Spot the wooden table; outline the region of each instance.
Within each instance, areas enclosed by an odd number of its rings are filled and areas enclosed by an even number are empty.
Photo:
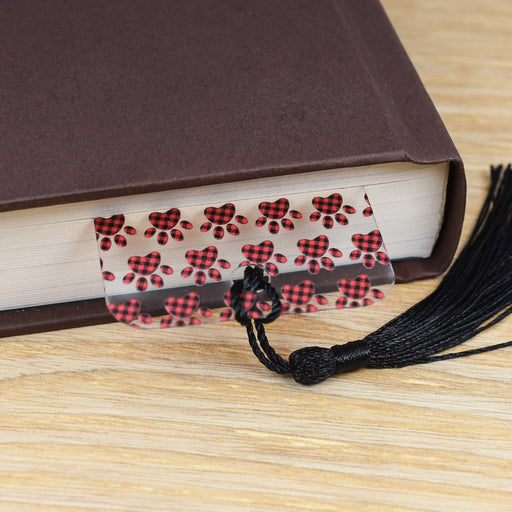
[[[267,371],[254,359],[239,325],[216,325],[144,335],[120,325],[108,325],[5,339],[0,342],[0,511],[8,511],[314,511],[512,511],[512,349],[472,357],[399,370],[362,370],[308,389]],[[512,160],[512,2],[508,0],[383,0],[385,6],[466,163],[469,186],[466,239],[487,189],[489,164]],[[422,298],[437,285],[437,279],[396,286],[384,303],[366,310],[313,314],[276,322],[270,329],[272,341],[284,355],[303,345],[330,344],[362,337]],[[473,347],[511,339],[511,318],[467,345]]]

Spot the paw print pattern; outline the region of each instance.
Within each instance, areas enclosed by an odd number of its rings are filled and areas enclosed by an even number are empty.
[[[147,238],[150,238],[157,234],[157,243],[163,246],[167,244],[169,240],[169,234],[174,241],[182,241],[184,238],[183,232],[175,226],[179,225],[183,229],[190,230],[194,227],[189,221],[180,220],[182,214],[178,208],[172,208],[164,212],[152,212],[149,216],[149,220],[152,226],[145,231],[143,235]]]
[[[370,305],[374,303],[372,297],[375,299],[380,300],[384,298],[384,293],[376,288],[371,288],[371,281],[368,275],[362,274],[352,280],[344,279],[339,280],[337,284],[337,288],[343,295],[336,300],[336,308],[341,309],[347,307],[354,307]],[[369,293],[371,297],[366,297]]]
[[[215,239],[220,240],[223,238],[226,231],[231,235],[236,236],[240,235],[240,230],[235,224],[231,222],[233,219],[238,223],[243,225],[248,223],[248,221],[246,217],[242,215],[235,215],[236,211],[236,206],[232,203],[227,203],[220,207],[213,207],[211,206],[204,209],[204,214],[208,221],[202,224],[200,230],[203,232],[208,232],[214,224],[213,235]]]
[[[281,287],[281,294],[284,299],[282,303],[282,314],[309,312],[314,312],[318,311],[318,307],[310,302],[313,298],[319,305],[326,305],[328,301],[327,298],[322,295],[315,295],[315,286],[313,282],[309,280],[305,280],[297,285],[290,285],[288,284]]]
[[[302,214],[296,210],[289,210],[290,206],[289,200],[285,198],[281,198],[274,202],[261,202],[258,207],[259,211],[263,215],[256,220],[256,226],[259,227],[265,226],[269,219],[268,229],[271,234],[277,234],[280,229],[280,224],[284,229],[292,231],[295,227],[293,221],[285,216],[289,215],[295,219],[302,219]]]
[[[322,224],[327,229],[331,229],[334,225],[334,221],[341,225],[346,225],[350,222],[345,214],[352,214],[356,213],[355,208],[349,205],[343,205],[343,199],[340,193],[334,193],[327,197],[318,196],[313,198],[312,203],[317,211],[313,212],[310,216],[311,222],[316,222],[322,218]]]
[[[97,240],[101,239],[99,243],[99,246],[102,251],[108,251],[112,246],[112,241],[111,237],[114,237],[114,243],[120,247],[124,247],[127,245],[127,241],[124,235],[120,233],[121,229],[127,235],[136,235],[136,229],[131,226],[124,226],[125,222],[125,215],[114,215],[108,218],[100,217],[95,218],[94,222]]]
[[[128,260],[128,265],[132,271],[123,277],[123,283],[128,284],[132,283],[138,275],[136,286],[137,291],[142,292],[146,291],[148,287],[148,278],[152,285],[157,288],[161,288],[165,285],[162,277],[156,273],[158,271],[166,275],[170,275],[173,273],[173,269],[169,266],[165,265],[160,265],[161,261],[161,256],[159,252],[154,251],[144,256],[131,256]]]
[[[342,257],[342,251],[336,248],[329,248],[330,243],[328,237],[324,235],[320,235],[313,239],[301,239],[297,242],[297,246],[302,254],[296,257],[294,261],[295,265],[300,266],[304,265],[307,262],[308,273],[315,275],[319,273],[321,266],[327,270],[332,270],[336,267],[333,261],[330,257],[324,255],[328,252],[332,257],[338,258]]]
[[[376,261],[382,265],[387,265],[391,262],[385,251],[381,234],[379,230],[374,230],[366,234],[354,234],[352,237],[352,242],[356,248],[350,254],[350,259],[353,261],[358,261],[362,256],[362,261],[364,266],[369,269],[374,268]]]
[[[212,311],[208,308],[204,307],[200,307],[200,298],[198,294],[194,292],[190,292],[180,297],[169,297],[165,300],[164,307],[168,314],[161,318],[160,323],[160,328],[168,328],[174,321],[174,326],[196,325],[201,323],[201,319],[194,315],[197,313],[200,317],[209,318],[212,316]]]
[[[202,286],[206,283],[207,277],[205,271],[207,271],[208,276],[215,282],[221,281],[222,277],[221,273],[217,268],[212,268],[215,264],[224,269],[230,268],[231,264],[227,261],[223,259],[217,259],[218,255],[218,249],[214,246],[209,246],[202,250],[188,250],[185,255],[187,262],[191,265],[184,268],[181,273],[182,277],[187,278],[191,276],[195,271],[194,281],[197,286]]]
[[[257,245],[247,244],[242,247],[242,253],[247,260],[242,262],[241,265],[243,266],[251,264],[262,265],[271,277],[279,275],[279,270],[276,264],[269,261],[272,257],[278,263],[287,263],[287,257],[279,253],[274,253],[274,245],[272,241],[268,240],[265,240]]]

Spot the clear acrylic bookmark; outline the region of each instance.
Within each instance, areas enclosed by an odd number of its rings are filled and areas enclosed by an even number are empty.
[[[133,327],[154,329],[234,320],[231,291],[234,281],[242,279],[246,265],[260,267],[280,298],[282,315],[367,306],[382,300],[390,290],[394,281],[394,273],[368,197],[363,186],[349,189],[317,191],[253,199],[234,200],[223,204],[203,204],[177,208],[171,204],[163,211],[124,214],[95,218],[94,222],[107,306],[116,319]],[[242,292],[241,303],[249,318],[264,318],[271,309],[270,299],[262,292]]]

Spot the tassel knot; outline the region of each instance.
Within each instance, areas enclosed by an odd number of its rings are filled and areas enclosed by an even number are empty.
[[[370,354],[368,346],[365,340],[359,340],[340,345],[336,345],[330,348],[321,347],[315,346],[302,348],[292,353],[289,358],[289,363],[291,372],[295,381],[301,384],[308,385],[316,384],[338,373],[345,373],[366,367],[369,361]]]

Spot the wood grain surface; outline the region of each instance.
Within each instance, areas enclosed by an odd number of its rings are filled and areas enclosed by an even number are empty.
[[[257,362],[246,343],[243,328],[235,325],[201,326],[147,334],[116,324],[3,339],[0,343],[0,511],[253,511],[257,512],[330,511],[512,511],[512,349],[400,370],[363,370],[307,388],[269,372]],[[383,0],[384,5],[466,163],[469,188],[464,240],[468,235],[487,189],[489,164],[512,161],[512,2],[508,0]],[[437,279],[397,286],[382,304],[354,311],[312,314],[279,320],[269,327],[271,341],[284,355],[304,345],[329,345],[362,337],[425,296],[437,283]],[[472,347],[511,339],[512,318],[467,344]]]

